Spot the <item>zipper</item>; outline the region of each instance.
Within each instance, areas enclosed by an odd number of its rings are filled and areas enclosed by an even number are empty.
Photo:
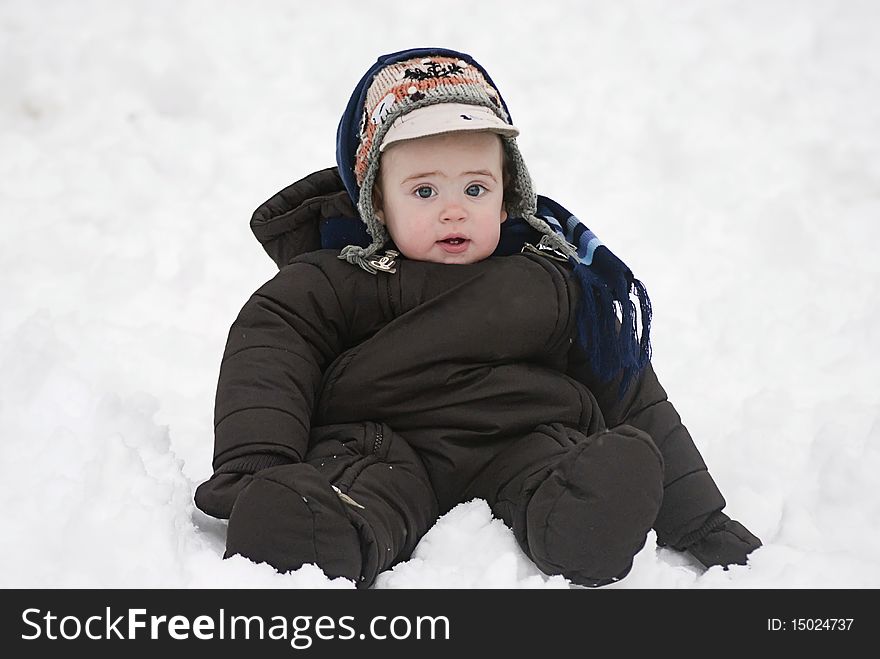
[[[336,486],[331,484],[332,489],[336,492],[337,496],[345,503],[356,507],[361,509],[365,509],[365,507],[357,502],[352,498],[348,495],[344,493]]]
[[[372,451],[372,453],[378,452],[384,440],[384,435],[382,425],[377,423],[376,426],[376,433]]]
[[[380,449],[384,441],[384,431],[381,423],[375,423],[375,434],[373,442],[371,454],[377,453]],[[362,509],[366,508],[347,494],[343,492],[335,485],[331,484],[332,488],[339,498],[341,500],[347,504]]]

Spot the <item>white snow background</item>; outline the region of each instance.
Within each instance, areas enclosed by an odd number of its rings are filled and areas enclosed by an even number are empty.
[[[248,230],[250,215],[260,203],[290,182],[333,163],[336,124],[353,86],[378,55],[409,47],[439,45],[469,52],[488,69],[509,104],[536,187],[580,216],[647,284],[654,303],[654,365],[736,517],[765,541],[748,566],[704,571],[683,555],[656,547],[653,532],[628,577],[610,588],[880,588],[880,359],[880,42],[880,3],[868,1],[552,1],[533,3],[445,0],[441,3],[161,0],[1,1],[0,6],[0,506],[0,587],[354,587],[311,566],[284,576],[240,558],[222,561],[225,526],[193,508],[192,490],[211,473],[213,395],[228,328],[248,296],[277,270]],[[511,534],[479,499],[456,507],[425,536],[411,560],[380,576],[377,587],[567,588],[566,580],[541,574],[519,551]]]

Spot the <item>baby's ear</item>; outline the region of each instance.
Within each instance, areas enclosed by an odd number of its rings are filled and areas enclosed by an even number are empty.
[[[375,184],[372,193],[372,203],[375,215],[384,226],[385,223],[382,194],[379,185]]]
[[[508,219],[508,214],[506,209],[503,205],[501,210],[500,217],[500,222],[503,223]]]

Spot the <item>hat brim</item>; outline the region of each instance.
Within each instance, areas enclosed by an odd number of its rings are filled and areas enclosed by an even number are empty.
[[[520,131],[514,126],[505,122],[490,109],[484,106],[455,103],[439,103],[417,109],[397,118],[387,132],[379,150],[381,152],[391,145],[403,141],[449,133],[483,131],[493,132],[505,137],[516,137]]]

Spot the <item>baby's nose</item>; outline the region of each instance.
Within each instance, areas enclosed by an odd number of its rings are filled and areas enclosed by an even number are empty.
[[[457,198],[449,201],[442,207],[440,219],[444,221],[460,221],[466,219],[467,213],[462,203]]]

